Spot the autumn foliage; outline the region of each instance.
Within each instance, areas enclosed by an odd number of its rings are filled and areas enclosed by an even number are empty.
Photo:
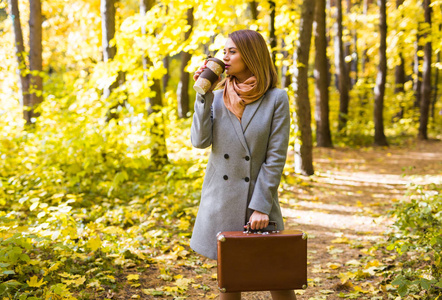
[[[208,54],[219,57],[226,37],[233,30],[248,28],[259,30],[268,41],[273,40],[275,63],[282,82],[294,82],[299,64],[296,60],[301,13],[297,1],[181,1],[175,0],[147,1],[148,11],[141,15],[138,1],[115,1],[115,37],[108,42],[116,48],[115,56],[107,62],[103,61],[102,19],[99,0],[42,1],[42,71],[29,71],[27,56],[35,49],[28,48],[30,5],[24,1],[18,1],[24,42],[23,61],[18,65],[10,3],[0,1],[0,295],[4,299],[98,299],[107,291],[120,289],[122,269],[135,266],[141,270],[157,265],[164,281],[175,281],[175,285],[161,290],[145,289],[144,294],[152,296],[183,297],[191,279],[170,277],[162,261],[189,261],[189,239],[197,208],[208,153],[191,148],[189,137],[191,110],[178,118],[177,91],[182,73],[193,73]],[[428,117],[428,138],[441,139],[442,111],[440,74],[442,43],[442,1],[432,0],[432,25],[425,21],[422,1],[406,0],[398,7],[394,1],[387,1],[387,66],[383,121],[388,142],[399,146],[407,137],[418,137],[422,112],[415,88],[422,76],[424,49],[420,47],[432,41],[431,85]],[[334,146],[353,147],[372,145],[375,132],[373,116],[374,95],[379,57],[378,6],[370,1],[345,6],[343,41],[347,48],[344,58],[347,66],[346,77],[350,85],[348,115],[339,112],[340,93],[333,61],[337,54],[333,45],[336,1],[331,1],[326,11],[327,49],[329,80],[330,129]],[[402,255],[411,249],[429,263],[424,266],[410,262],[409,270],[418,265],[420,273],[412,274],[405,269],[388,275],[392,295],[422,295],[439,298],[442,286],[440,186],[435,185],[424,191],[413,192],[412,200],[392,211],[398,220],[396,224],[399,235],[392,235],[388,243],[378,246]],[[27,106],[20,102],[19,74],[37,76],[43,79],[43,90],[29,90],[43,98],[42,104]],[[314,84],[314,56],[310,55],[308,70],[309,98],[313,116],[320,108],[315,105]],[[287,84],[293,113],[298,112],[295,106],[296,84]],[[180,69],[180,53],[190,53],[190,60],[184,70]],[[404,82],[396,82],[395,68],[404,67]],[[36,113],[29,123],[22,117],[31,109]],[[298,137],[292,133],[290,150],[296,149]],[[195,95],[190,82],[188,90],[191,107]],[[136,285],[139,279],[134,275],[126,280]],[[103,97],[103,91],[112,87],[109,97]],[[314,117],[311,124],[315,138],[316,121]],[[160,101],[154,106],[151,99],[160,96]],[[346,126],[339,125],[340,117],[346,120]],[[190,24],[189,10],[194,14]]]

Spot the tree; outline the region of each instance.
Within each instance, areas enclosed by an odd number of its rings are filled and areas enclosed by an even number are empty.
[[[432,86],[431,81],[431,69],[432,53],[431,32],[431,28],[432,24],[431,19],[432,10],[431,5],[431,0],[424,0],[423,3],[425,19],[426,26],[425,29],[424,37],[426,41],[424,48],[423,72],[421,97],[420,106],[420,111],[419,128],[418,139],[428,139],[427,132],[429,114],[429,110],[431,99],[431,90]]]
[[[414,74],[415,76],[413,86],[415,97],[414,107],[420,107],[422,88],[422,73],[420,67],[422,59],[420,52],[421,53],[423,49],[423,48],[421,44],[420,45],[420,41],[422,37],[420,33],[418,32],[416,36],[416,49],[414,57],[414,65],[413,63],[414,70]]]
[[[116,46],[111,44],[111,42],[115,36],[115,0],[101,0],[101,7],[100,5],[102,20],[102,41],[103,61],[106,63],[113,59],[116,54]],[[104,89],[103,95],[106,99],[110,96],[112,89],[114,89],[118,83],[116,80],[112,85]]]
[[[28,122],[39,115],[34,111],[35,107],[43,101],[43,97],[42,60],[42,21],[41,4],[40,0],[30,0],[29,33],[29,66],[30,70],[29,83],[29,91],[30,99],[29,103],[31,108],[28,114],[25,118]]]
[[[249,3],[249,7],[251,15],[252,20],[258,20],[258,16],[257,3],[256,1],[250,1]]]
[[[431,103],[430,114],[431,118],[433,121],[434,123],[435,113],[435,107],[438,97],[439,97],[438,93],[439,87],[438,88],[439,82],[439,68],[437,68],[435,69],[434,80],[434,86],[433,99]],[[440,64],[441,62],[441,53],[440,50],[437,54],[436,59],[436,64]],[[440,24],[439,27],[439,31],[442,31],[442,24]]]
[[[379,24],[380,35],[379,58],[378,73],[376,79],[376,85],[374,91],[375,96],[374,111],[374,123],[375,127],[374,144],[378,146],[387,146],[388,144],[384,131],[383,116],[384,102],[385,88],[387,67],[386,46],[387,27],[386,4],[386,0],[378,0],[379,9],[380,13]]]
[[[275,69],[277,70],[276,64],[276,56],[277,38],[275,34],[275,24],[276,6],[274,1],[269,1],[270,8],[270,12],[269,33],[269,43],[271,51],[271,54],[272,60],[275,65]]]
[[[20,20],[20,16],[18,4],[18,0],[9,0],[10,15],[12,20],[13,25],[14,39],[16,57],[18,64],[17,70],[19,77],[19,86],[20,92],[19,97],[20,102],[23,107],[23,117],[29,125],[31,122],[32,109],[30,100],[29,89],[29,76],[27,73],[27,66],[25,56],[25,52],[22,29]]]
[[[349,32],[349,36],[348,40],[345,44],[344,51],[344,57],[352,57],[346,64],[347,77],[349,90],[351,90],[355,84],[357,80],[357,35],[356,30],[351,29],[352,24],[348,20],[347,31]],[[351,11],[352,5],[351,0],[346,0],[346,14],[350,17],[352,13]],[[353,52],[352,48],[351,37],[353,38]]]
[[[394,93],[397,94],[402,94],[406,91],[404,90],[405,80],[405,64],[403,52],[402,50],[403,46],[403,41],[402,34],[399,34],[398,51],[400,52],[398,53],[399,59],[399,64],[396,65],[395,70],[395,84]],[[396,115],[399,119],[403,117],[404,112],[404,108],[401,104],[400,112]],[[404,0],[397,0],[396,3],[396,7],[398,10],[401,9],[401,5],[403,4]]]
[[[191,54],[183,50],[180,54],[181,61],[180,74],[180,80],[178,84],[177,92],[178,110],[178,118],[187,118],[189,110],[189,92],[188,94],[190,75],[185,69],[187,65],[191,58]],[[187,10],[187,24],[191,26],[184,34],[184,41],[188,40],[191,34],[193,26],[194,19],[193,12],[193,7]]]
[[[117,53],[117,49],[116,44],[112,44],[112,41],[115,37],[116,28],[115,17],[116,12],[115,7],[115,0],[101,0],[101,4],[100,9],[101,9],[102,25],[102,37],[103,59],[104,62],[107,63],[114,59]],[[106,100],[111,96],[112,91],[124,83],[125,79],[125,73],[121,71],[118,71],[117,76],[115,80],[111,85],[104,88],[103,92],[103,96]],[[118,102],[113,104],[107,113],[106,117],[107,121],[118,117],[116,110],[121,104]]]
[[[364,86],[368,85],[369,80],[368,67],[370,60],[370,59],[367,53],[368,51],[368,46],[366,42],[363,43],[363,48],[361,56],[361,65],[362,81]],[[363,0],[363,11],[364,19],[363,26],[367,28],[367,23],[369,7],[371,3],[371,0]],[[365,107],[367,105],[369,96],[368,93],[368,89],[364,89],[360,96],[360,104],[361,108]],[[364,111],[362,108],[360,111],[360,117],[364,117]]]
[[[295,103],[296,107],[295,118],[295,135],[297,139],[295,143],[295,172],[305,175],[314,175],[313,162],[311,120],[311,111],[308,92],[308,68],[309,56],[312,33],[312,27],[316,0],[304,0],[301,7],[301,16],[296,51],[293,59],[295,67],[293,77],[293,86],[295,93]]]
[[[335,62],[336,76],[338,83],[338,88],[340,95],[339,120],[339,131],[345,133],[346,124],[348,119],[349,94],[348,89],[348,79],[345,60],[344,53],[343,36],[342,13],[342,0],[336,0],[336,6],[335,39],[334,43],[335,51]]]
[[[328,72],[329,63],[327,57],[326,19],[326,0],[316,0],[314,28],[315,44],[315,69],[314,74],[316,82],[315,90],[316,100],[315,118],[316,122],[316,139],[318,147],[333,147],[332,143],[329,120],[329,70]]]
[[[148,114],[152,116],[154,121],[150,131],[151,137],[151,161],[155,167],[160,167],[167,163],[168,159],[167,154],[167,149],[165,135],[165,129],[164,118],[161,109],[163,105],[162,101],[161,84],[160,79],[152,78],[153,84],[149,87],[154,96],[146,98],[146,103],[148,107]],[[146,14],[154,5],[156,0],[140,0],[140,15],[143,20],[146,16]],[[146,70],[153,64],[146,53],[142,58],[143,69],[146,71],[143,73],[145,83],[147,84],[149,80]],[[145,25],[141,25],[141,30],[143,35],[147,34]]]

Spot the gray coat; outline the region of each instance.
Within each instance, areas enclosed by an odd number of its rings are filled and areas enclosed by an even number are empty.
[[[285,90],[275,88],[268,91],[258,100],[246,106],[241,122],[225,107],[221,90],[203,95],[197,94],[191,130],[191,141],[194,147],[205,148],[213,146],[208,162],[202,189],[201,200],[190,244],[191,248],[203,255],[213,259],[217,259],[217,248],[216,233],[223,231],[241,231],[254,210],[268,214],[271,221],[276,221],[279,229],[283,229],[283,221],[278,200],[278,188],[286,158],[289,138],[290,124],[290,115],[288,97]]]

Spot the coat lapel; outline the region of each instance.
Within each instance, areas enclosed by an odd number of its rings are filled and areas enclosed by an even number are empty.
[[[240,122],[235,115],[231,112],[225,107],[224,107],[226,110],[228,114],[236,133],[241,143],[247,152],[248,153],[249,153],[249,149],[243,133],[243,130]]]
[[[254,116],[257,110],[262,102],[262,100],[266,95],[265,93],[261,98],[254,102],[246,106],[243,114],[241,122],[242,126],[243,132],[245,132],[250,122]]]

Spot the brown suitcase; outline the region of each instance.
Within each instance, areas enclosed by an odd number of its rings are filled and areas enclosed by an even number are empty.
[[[254,233],[247,230],[243,232],[239,231],[220,232],[217,236],[218,240],[218,285],[221,292],[235,292],[258,291],[304,289],[307,287],[307,235],[301,231],[297,230],[287,230],[258,233]]]

